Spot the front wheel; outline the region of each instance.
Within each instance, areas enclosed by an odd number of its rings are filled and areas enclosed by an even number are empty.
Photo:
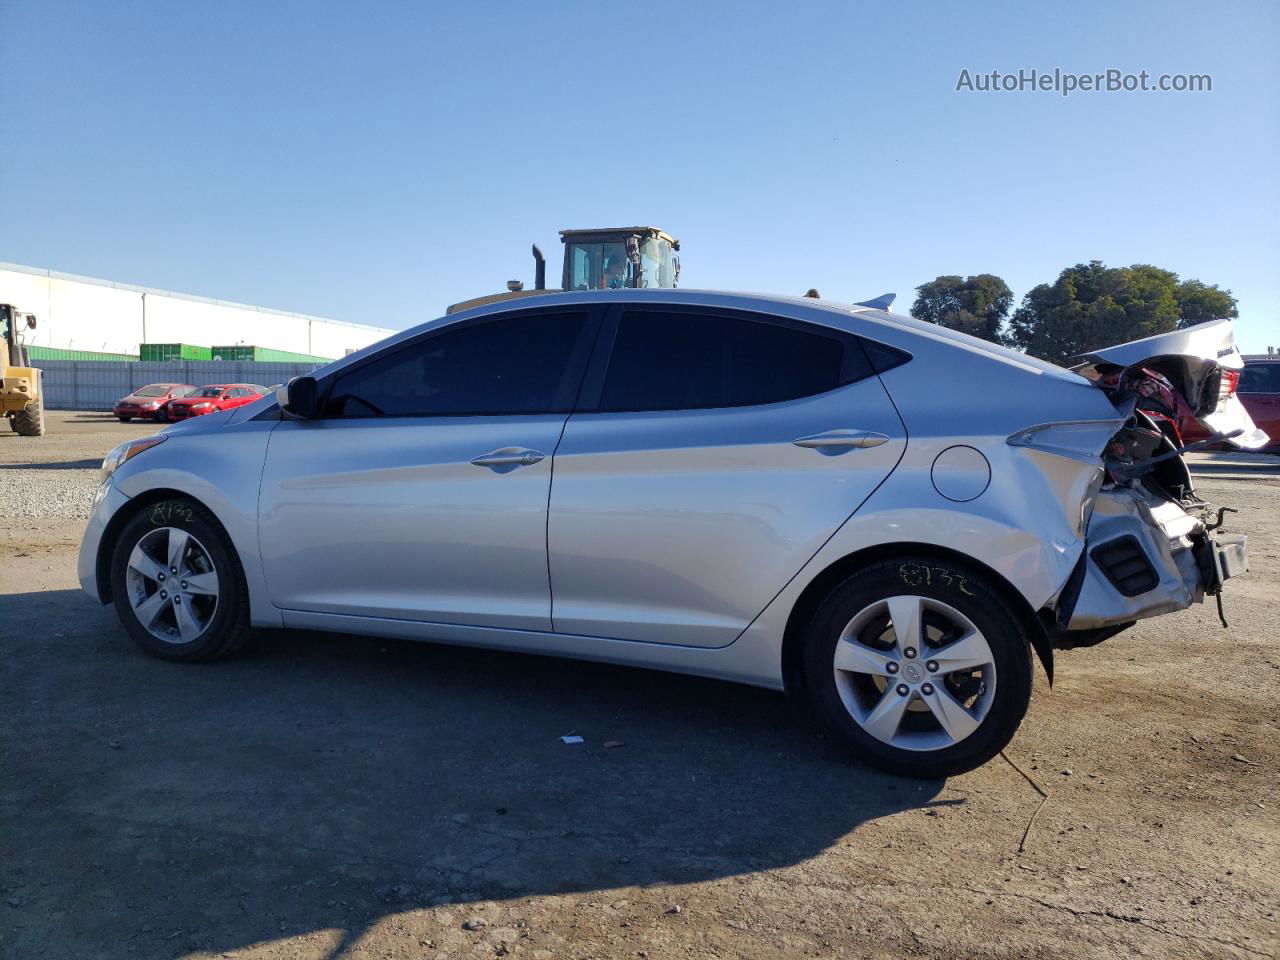
[[[805,673],[810,697],[826,725],[864,761],[895,774],[924,778],[946,777],[974,769],[996,755],[1011,740],[1028,708],[1032,686],[1029,635],[997,589],[981,574],[953,561],[915,555],[876,563],[846,580],[829,595],[811,622],[805,649]]]
[[[24,409],[12,414],[10,424],[13,430],[20,436],[34,437],[45,436],[46,430],[42,399],[38,398],[29,402]],[[0,349],[5,349],[1,343]]]
[[[200,505],[182,498],[149,505],[125,525],[113,551],[110,582],[113,601],[123,626],[138,645],[153,656],[173,661],[200,661],[220,658],[237,650],[249,636],[248,596],[242,568],[227,536],[215,519]]]

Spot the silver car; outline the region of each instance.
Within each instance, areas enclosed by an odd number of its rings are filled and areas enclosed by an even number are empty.
[[[1187,608],[1245,569],[1244,538],[1218,534],[1179,457],[1177,433],[1153,406],[1151,383],[1176,387],[1216,430],[1245,445],[1263,443],[1230,392],[1240,363],[1226,322],[1087,357],[1080,374],[882,310],[812,300],[677,290],[551,294],[485,306],[424,324],[297,379],[256,404],[183,423],[111,451],[81,550],[78,575],[89,596],[115,606],[126,630],[147,652],[172,661],[211,660],[236,650],[254,627],[301,628],[444,642],[628,664],[777,688],[806,697],[833,732],[870,764],[912,776],[946,776],[986,762],[1010,740],[1029,706],[1034,653],[1052,678],[1053,648],[1098,642],[1138,620]]]

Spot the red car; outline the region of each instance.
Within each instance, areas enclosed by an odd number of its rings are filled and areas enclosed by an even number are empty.
[[[1234,392],[1255,425],[1268,435],[1271,442],[1261,451],[1280,453],[1280,355],[1244,355],[1244,369],[1239,372]],[[1183,402],[1179,407],[1177,419],[1180,433],[1185,443],[1207,439],[1209,433],[1195,418],[1189,407]]]
[[[261,385],[237,383],[229,384],[208,385],[196,389],[186,396],[172,401],[169,406],[169,416],[173,421],[234,408],[252,402],[267,393],[267,388]]]
[[[168,419],[168,406],[173,399],[185,396],[196,388],[190,384],[157,383],[144,386],[117,401],[112,412],[122,422],[127,422],[133,418],[148,419],[163,422]]]

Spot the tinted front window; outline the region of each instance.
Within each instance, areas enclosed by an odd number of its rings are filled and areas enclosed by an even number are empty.
[[[600,409],[611,411],[689,409],[773,403],[821,393],[871,373],[857,338],[814,328],[802,328],[715,314],[630,311],[622,316],[601,394]]]
[[[569,411],[575,398],[584,354],[585,313],[531,315],[473,324],[442,333],[398,349],[337,378],[327,405],[328,415],[348,417],[395,416],[527,415]]]
[[[1250,393],[1280,393],[1280,363],[1257,363],[1246,365],[1243,371],[1238,385],[1237,392]]]
[[[215,398],[219,397],[224,393],[223,388],[217,387],[199,388],[193,395],[206,398]]]

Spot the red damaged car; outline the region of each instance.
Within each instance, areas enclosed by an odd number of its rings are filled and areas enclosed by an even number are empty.
[[[173,421],[234,408],[252,402],[267,393],[267,388],[261,385],[237,383],[229,384],[208,385],[196,389],[186,396],[172,401],[169,406],[169,416]]]
[[[127,422],[133,418],[148,419],[163,422],[168,419],[168,407],[172,400],[185,396],[196,389],[192,384],[157,383],[144,386],[117,401],[112,412],[121,422]]]

